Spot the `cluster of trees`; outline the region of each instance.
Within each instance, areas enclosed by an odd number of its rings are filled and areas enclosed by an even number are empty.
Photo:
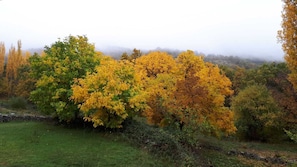
[[[165,52],[156,51],[143,55],[140,51],[135,49],[131,55],[123,54],[121,60],[116,60],[95,51],[94,45],[89,43],[86,36],[70,36],[56,42],[50,46],[46,46],[43,54],[39,55],[35,54],[31,56],[25,56],[21,54],[20,41],[18,47],[18,52],[10,51],[6,63],[2,62],[5,73],[1,78],[1,88],[12,87],[2,96],[22,96],[29,99],[36,104],[39,110],[58,118],[62,121],[70,122],[76,119],[82,119],[92,122],[95,126],[103,126],[111,128],[117,128],[122,126],[123,121],[136,115],[141,115],[146,117],[149,123],[160,126],[178,125],[180,129],[187,126],[201,127],[207,125],[207,130],[216,135],[235,133],[236,129],[234,125],[234,115],[230,108],[224,105],[225,98],[232,95],[231,82],[216,65],[204,62],[202,56],[195,55],[192,51],[183,52],[176,58]],[[20,87],[23,91],[20,95],[16,88]],[[1,50],[6,50],[3,44]],[[14,65],[10,64],[13,59]]]
[[[230,100],[231,109],[235,112],[235,124],[238,129],[237,134],[241,139],[268,141],[280,140],[284,138],[284,129],[296,130],[297,112],[296,113],[297,101],[297,95],[291,83],[288,79],[289,69],[285,63],[268,63],[252,69],[246,69],[238,67],[234,68],[226,67],[227,66],[221,67],[233,84],[234,95]]]
[[[101,126],[109,128],[121,128],[125,120],[130,119],[137,115],[145,117],[150,124],[162,127],[174,127],[181,130],[188,129],[218,136],[236,134],[240,139],[249,140],[272,141],[283,140],[286,133],[291,139],[296,141],[297,121],[297,57],[296,42],[297,30],[296,26],[297,14],[296,1],[283,0],[285,4],[283,15],[283,30],[279,32],[279,38],[286,54],[285,58],[288,63],[267,63],[262,65],[248,66],[236,58],[231,66],[227,64],[218,65],[205,61],[203,55],[198,55],[192,51],[186,51],[173,56],[166,52],[154,51],[144,54],[135,48],[131,54],[123,53],[119,61],[94,50],[94,45],[89,43],[86,36],[69,36],[62,40],[57,41],[50,46],[46,46],[44,52],[40,55],[21,51],[21,41],[17,42],[17,48],[11,45],[7,57],[4,43],[0,41],[0,97],[7,97],[19,96],[34,102],[40,111],[58,118],[62,121],[70,122],[79,119],[94,123],[94,127]],[[221,62],[226,60],[215,60]]]
[[[192,51],[181,52],[176,58],[165,52],[153,51],[143,55],[140,50],[134,49],[132,54],[123,53],[120,60],[116,60],[95,50],[94,45],[89,43],[86,36],[70,36],[54,43],[50,46],[46,46],[44,52],[40,55],[23,54],[20,40],[18,44],[18,49],[11,47],[6,60],[4,43],[0,44],[1,62],[1,96],[21,96],[35,103],[40,111],[58,118],[62,121],[70,122],[80,118],[93,123],[94,127],[103,126],[110,128],[121,128],[124,121],[137,115],[145,117],[150,124],[162,127],[173,126],[182,130],[188,128],[217,136],[236,134],[241,139],[268,141],[282,140],[284,136],[284,131],[289,134],[297,128],[297,95],[291,82],[287,79],[290,72],[285,63],[272,63],[253,68],[247,68],[236,66],[220,66],[204,61],[204,55],[197,55]]]
[[[121,60],[116,60],[96,51],[94,45],[89,43],[85,36],[70,36],[56,42],[50,46],[46,46],[44,52],[40,55],[22,54],[20,40],[18,44],[18,51],[14,51],[14,46],[10,51],[5,61],[5,47],[1,42],[2,64],[3,68],[1,78],[1,84],[2,96],[21,96],[35,103],[40,111],[58,118],[62,121],[70,122],[79,119],[92,122],[94,127],[103,126],[110,128],[121,128],[124,121],[136,115],[144,116],[150,124],[162,127],[169,126],[176,126],[181,130],[189,128],[217,136],[224,135],[236,134],[242,139],[260,140],[265,141],[279,138],[284,133],[283,129],[292,130],[296,129],[296,102],[297,98],[292,85],[287,79],[289,72],[285,63],[275,64],[265,64],[257,68],[248,69],[232,66],[220,66],[204,61],[204,57],[191,51],[182,52],[175,58],[166,52],[154,51],[143,55],[140,50],[134,49],[132,54],[123,53]]]
[[[6,50],[4,42],[0,42],[0,88],[1,86],[0,92],[0,96],[18,96],[29,97],[29,91],[27,91],[26,87],[30,86],[28,78],[24,77],[26,76],[26,68],[28,65],[28,60],[30,56],[30,52],[22,52],[21,47],[21,41],[17,41],[17,49],[15,46],[11,46],[11,47],[8,52],[8,54],[6,57]]]

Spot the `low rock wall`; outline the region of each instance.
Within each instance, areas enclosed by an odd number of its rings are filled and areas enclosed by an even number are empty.
[[[2,122],[19,121],[49,121],[53,120],[53,118],[44,116],[28,115],[23,115],[7,114],[1,114],[0,112],[0,123]]]

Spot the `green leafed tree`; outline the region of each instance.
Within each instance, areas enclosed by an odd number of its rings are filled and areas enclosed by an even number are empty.
[[[264,85],[260,85],[256,84],[257,85],[248,86],[243,90],[239,92],[239,94],[232,99],[232,108],[235,113],[235,117],[236,119],[235,123],[237,127],[238,131],[237,133],[240,139],[249,140],[271,141],[276,140],[279,135],[282,131],[281,121],[279,120],[281,112],[277,104],[266,87]]]
[[[100,58],[100,53],[96,53],[94,45],[89,43],[87,37],[83,36],[71,36],[71,35],[60,41],[60,39],[50,46],[45,46],[44,55],[30,59],[30,63],[32,70],[31,74],[33,78],[37,80],[35,90],[31,92],[30,99],[36,104],[40,111],[58,117],[62,121],[71,121],[79,117],[79,111],[77,106],[70,98],[72,94],[71,86],[74,82],[74,78],[80,78],[86,75],[87,72],[92,72],[95,66],[99,64]]]

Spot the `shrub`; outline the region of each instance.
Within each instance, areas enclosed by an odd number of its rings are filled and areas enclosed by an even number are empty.
[[[9,107],[13,108],[14,109],[26,109],[28,104],[27,105],[27,100],[22,97],[11,97],[13,98],[9,99],[8,103]]]
[[[147,150],[151,153],[155,155],[163,157],[171,161],[173,160],[177,166],[197,166],[199,163],[199,159],[195,153],[191,151],[191,146],[182,139],[179,133],[170,131],[169,129],[165,129],[152,126],[146,124],[146,123],[130,119],[125,121],[124,130],[124,134],[127,139],[132,143]]]

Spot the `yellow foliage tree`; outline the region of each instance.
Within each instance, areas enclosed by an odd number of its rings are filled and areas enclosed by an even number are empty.
[[[288,78],[290,82],[291,82],[293,86],[295,91],[297,90],[297,1],[295,0],[283,0],[284,3],[282,17],[283,18],[282,25],[282,30],[279,31],[278,34],[279,39],[282,43],[282,47],[285,53],[285,59],[288,66],[291,72]],[[290,132],[288,133],[287,131],[287,133],[291,138]]]
[[[174,73],[177,69],[176,64],[174,58],[170,55],[168,53],[164,52],[154,51],[156,52],[151,52],[136,59],[136,66],[135,66],[137,71],[144,72],[145,75],[149,78],[156,78],[158,74],[167,73]]]
[[[176,86],[176,78],[173,74],[169,74],[165,73],[163,74],[158,74],[156,78],[148,80],[147,84],[146,84],[147,100],[148,107],[146,109],[143,113],[149,123],[163,127],[168,125],[172,123],[172,114],[168,112],[169,110],[167,104],[171,97],[172,99],[172,94],[175,90]]]
[[[6,95],[7,85],[7,83],[4,72],[5,64],[5,55],[6,51],[5,48],[5,44],[2,42],[0,42],[0,95]]]
[[[101,60],[100,65],[96,67],[96,72],[87,74],[85,78],[78,79],[72,87],[73,94],[71,98],[77,103],[79,104],[80,111],[84,114],[84,120],[93,122],[94,127],[101,126],[112,128],[121,128],[124,120],[135,115],[137,111],[143,110],[145,107],[145,95],[142,90],[141,83],[141,77],[134,71],[134,65],[127,61],[119,61],[119,62],[108,57],[103,57]]]
[[[35,58],[40,56],[36,53],[32,56],[31,56],[30,52],[25,52],[25,54],[23,57],[24,62],[23,63],[18,69],[18,79],[17,84],[14,91],[16,96],[25,97],[23,98],[29,99],[31,91],[33,91],[35,88],[36,79],[33,78],[30,73],[31,73],[31,64],[29,63],[30,59]]]
[[[285,53],[285,59],[291,72],[291,74],[289,74],[289,79],[290,81],[293,85],[296,91],[297,89],[297,1],[295,0],[283,0],[284,3],[282,17],[283,18],[282,25],[282,30],[279,31],[278,34],[279,39],[282,43],[282,47]]]
[[[177,58],[177,62],[179,65],[181,76],[177,83],[177,87],[174,93],[173,101],[171,103],[173,111],[179,118],[181,125],[189,123],[199,125],[207,124],[211,129],[205,129],[216,135],[220,135],[219,132],[223,132],[225,134],[233,134],[236,130],[234,123],[234,114],[230,109],[224,106],[225,97],[232,95],[233,91],[231,89],[231,81],[222,73],[218,67],[210,63],[205,63],[203,60],[203,56],[197,56],[191,51],[187,51],[180,54]]]
[[[168,110],[165,105],[165,103],[171,95],[170,95],[175,87],[176,77],[174,76],[177,72],[178,69],[175,61],[173,57],[165,52],[161,52],[157,51],[155,52],[151,52],[136,59],[135,64],[135,68],[138,73],[142,74],[142,78],[143,84],[146,89],[145,90],[147,94],[147,101],[148,107],[143,113],[147,119],[149,123],[154,124],[161,126],[165,126],[169,123],[168,116]]]
[[[15,95],[15,89],[18,83],[18,71],[20,67],[26,63],[26,59],[25,58],[22,54],[21,46],[21,42],[19,39],[17,49],[13,46],[11,46],[11,47],[8,54],[6,69],[6,75],[7,89],[6,93],[7,91],[8,96],[12,96]]]
[[[129,55],[125,52],[121,55],[121,60],[128,60],[133,62],[134,60],[142,56],[142,52],[141,51],[136,49],[137,48],[134,48],[132,53],[133,54]]]
[[[201,109],[202,107],[201,113],[206,119],[215,129],[214,133],[218,132],[216,129],[225,133],[226,134],[231,134],[235,132],[236,128],[234,125],[234,114],[229,108],[224,106],[225,100],[226,97],[231,95],[234,93],[231,89],[232,84],[230,80],[225,75],[221,73],[220,69],[216,66],[210,63],[205,63],[205,68],[195,74],[200,77],[199,84],[203,88],[208,91],[206,95],[201,101]]]
[[[234,116],[232,111],[228,108],[224,106],[225,98],[226,96],[230,96],[233,92],[231,89],[231,82],[225,75],[221,73],[220,69],[212,64],[203,62],[203,56],[197,56],[191,51],[182,52],[175,61],[173,57],[165,53],[159,52],[154,52],[136,59],[136,68],[146,74],[146,78],[144,83],[148,96],[147,103],[149,107],[144,112],[144,114],[150,123],[161,126],[165,126],[169,124],[177,123],[182,130],[184,125],[188,126],[199,127],[200,130],[207,130],[217,136],[223,133],[227,135],[233,133],[237,130],[234,125]],[[206,128],[206,124],[209,126]]]
[[[5,45],[3,42],[0,42],[0,76],[2,77],[4,72],[5,60],[5,52],[6,54]]]

